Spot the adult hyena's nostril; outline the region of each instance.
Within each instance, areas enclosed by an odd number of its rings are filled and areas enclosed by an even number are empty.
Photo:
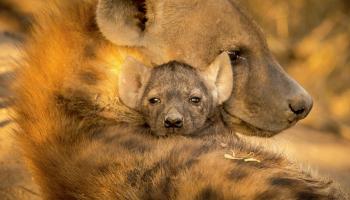
[[[183,126],[183,119],[181,118],[175,118],[167,117],[164,122],[165,129],[166,128],[182,128]]]
[[[293,113],[297,115],[301,115],[305,112],[305,108],[304,105],[292,104],[289,105],[289,106]]]
[[[289,106],[290,110],[294,113],[295,117],[295,120],[298,120],[303,119],[308,115],[312,108],[313,104],[312,98],[308,95],[303,95],[296,97],[289,101]]]

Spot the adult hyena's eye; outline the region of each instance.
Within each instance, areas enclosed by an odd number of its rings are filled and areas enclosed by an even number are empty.
[[[150,98],[149,101],[149,103],[153,105],[161,103],[161,100],[158,98]]]
[[[236,49],[237,50],[232,50],[228,51],[228,54],[230,58],[232,64],[234,64],[242,58],[243,58],[241,55],[241,51]]]
[[[191,97],[190,100],[191,103],[195,104],[199,104],[201,102],[201,98],[199,97]]]

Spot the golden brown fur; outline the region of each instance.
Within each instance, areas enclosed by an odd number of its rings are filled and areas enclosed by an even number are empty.
[[[96,102],[102,106],[105,114],[108,111],[107,106],[113,103],[118,104],[116,83],[119,66],[127,54],[136,57],[140,57],[132,48],[115,47],[105,40],[99,32],[94,21],[95,16],[94,11],[96,2],[93,0],[88,0],[83,3],[77,1],[69,2],[62,2],[60,8],[66,11],[67,15],[60,15],[54,3],[49,5],[53,7],[39,16],[38,17],[39,21],[32,32],[32,38],[25,44],[24,55],[25,59],[21,63],[21,68],[18,72],[16,84],[13,88],[17,95],[16,110],[20,113],[17,120],[23,119],[23,124],[32,124],[26,119],[27,115],[34,117],[43,117],[43,119],[53,111],[57,109],[57,100],[66,99],[71,103],[72,112],[80,112],[86,115],[84,106],[93,106],[88,103]],[[138,116],[128,114],[129,110],[121,104],[112,107],[117,108],[118,118],[113,119],[121,121],[139,120]],[[91,113],[91,107],[86,108],[92,115],[98,113]],[[79,106],[79,110],[74,110],[74,105]],[[124,116],[129,119],[123,119]]]
[[[110,78],[109,71],[118,71],[118,65],[124,55],[132,54],[132,50],[127,48],[120,48],[116,49],[101,36],[94,21],[96,0],[82,2],[78,1],[55,1],[60,3],[60,8],[66,11],[65,15],[59,14],[58,6],[53,2],[48,10],[37,16],[38,22],[32,31],[31,39],[27,41],[24,51],[25,55],[17,74],[17,79],[14,85],[14,112],[13,117],[19,126],[18,133],[18,141],[35,176],[40,185],[44,186],[42,179],[44,178],[43,171],[39,170],[37,161],[33,158],[35,146],[43,145],[47,138],[69,133],[65,131],[65,123],[77,123],[74,125],[84,124],[77,119],[85,118],[89,127],[96,124],[109,123],[115,120],[139,123],[142,119],[124,106],[113,106],[113,109],[118,109],[118,118],[108,112],[107,104],[119,104],[113,95],[117,92],[113,81],[115,77]],[[103,95],[104,99],[97,100],[98,92],[111,93],[111,97]],[[105,108],[97,108],[93,101],[105,102]],[[98,86],[91,85],[91,79],[102,81]],[[99,117],[102,113],[110,119],[105,121],[106,117]],[[88,77],[97,73],[98,77]],[[75,88],[76,84],[82,87]]]
[[[327,182],[316,180],[293,168],[289,162],[280,157],[249,148],[231,135],[213,136],[206,138],[175,138],[157,139],[141,133],[140,127],[135,130],[123,127],[112,127],[116,124],[127,123],[137,126],[143,123],[142,116],[119,103],[116,87],[118,68],[127,55],[132,55],[146,63],[151,63],[141,56],[137,49],[117,47],[111,44],[102,37],[95,22],[96,0],[72,1],[56,1],[59,6],[50,3],[51,8],[39,16],[31,38],[26,44],[24,64],[18,72],[14,88],[14,118],[18,125],[17,138],[20,145],[37,182],[40,186],[46,199],[213,199],[232,199],[236,197],[244,199],[270,199],[274,197],[278,199],[305,197],[305,195],[322,198],[341,197],[339,193]],[[232,148],[238,156],[245,156],[254,151],[253,157],[262,161],[262,163],[227,160],[223,158],[224,153],[229,153]]]

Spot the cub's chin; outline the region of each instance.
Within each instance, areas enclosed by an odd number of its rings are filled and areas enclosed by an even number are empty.
[[[161,137],[176,136],[182,135],[183,136],[191,136],[195,134],[195,130],[190,130],[187,128],[160,128],[162,129],[151,128],[152,131],[151,131],[153,135]]]

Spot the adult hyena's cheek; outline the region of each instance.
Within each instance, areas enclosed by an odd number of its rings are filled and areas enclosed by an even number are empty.
[[[231,97],[224,105],[225,111],[227,115],[226,119],[229,123],[240,126],[241,125],[246,127],[252,131],[257,135],[273,135],[283,130],[292,126],[298,121],[306,117],[312,108],[312,100],[310,96],[299,84],[286,74],[280,66],[276,62],[264,59],[261,62],[251,63],[260,67],[258,68],[252,68],[246,76],[245,81],[237,82],[234,89]]]

